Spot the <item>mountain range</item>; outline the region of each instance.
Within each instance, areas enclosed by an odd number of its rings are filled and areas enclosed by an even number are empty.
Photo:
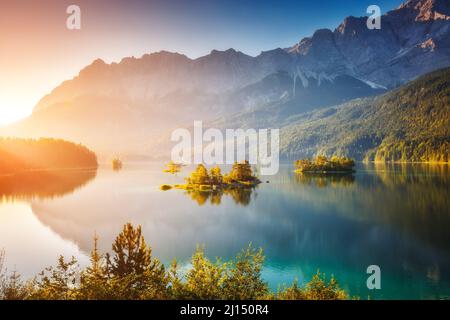
[[[330,108],[357,98],[373,97],[394,89],[426,73],[450,66],[450,3],[446,0],[410,0],[381,17],[381,30],[369,30],[366,25],[367,17],[347,17],[335,30],[321,29],[288,48],[277,48],[252,57],[233,49],[222,51],[213,50],[210,54],[193,60],[184,55],[164,51],[145,55],[140,58],[125,58],[118,63],[108,64],[99,59],[83,69],[76,77],[61,84],[39,102],[30,116],[16,123],[0,129],[0,135],[26,137],[55,137],[82,143],[95,150],[102,156],[169,156],[157,153],[159,144],[169,141],[170,133],[174,128],[192,125],[192,121],[201,120],[224,127],[276,127],[290,133],[282,136],[282,153],[291,157],[301,155],[304,150],[283,140],[294,133],[293,125],[298,125],[318,110],[325,113],[332,112]],[[320,152],[317,146],[304,154]]]

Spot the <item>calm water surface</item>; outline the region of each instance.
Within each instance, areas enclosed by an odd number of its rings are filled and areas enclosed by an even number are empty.
[[[81,265],[87,264],[94,234],[100,235],[100,250],[109,250],[113,240],[126,222],[142,225],[147,242],[151,245],[155,255],[167,264],[175,257],[186,265],[197,244],[205,244],[208,257],[230,258],[249,244],[263,247],[267,258],[262,275],[274,290],[281,284],[290,284],[296,277],[300,282],[309,280],[318,269],[328,275],[334,274],[344,289],[363,298],[413,298],[430,299],[450,297],[450,172],[448,166],[421,165],[359,165],[356,174],[348,176],[305,176],[293,174],[290,164],[283,165],[277,176],[263,178],[271,182],[262,184],[253,190],[229,192],[225,194],[189,193],[181,190],[159,191],[159,185],[180,183],[191,168],[186,168],[176,176],[162,173],[162,164],[131,164],[118,173],[105,166],[94,172],[51,172],[5,177],[0,177],[0,247],[6,251],[8,269],[18,271],[27,279],[47,266],[54,265],[59,254],[78,257]],[[366,267],[373,264],[379,265],[382,272],[382,290],[370,291],[366,288]]]

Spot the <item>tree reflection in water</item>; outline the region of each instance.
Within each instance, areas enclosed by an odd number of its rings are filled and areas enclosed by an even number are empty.
[[[329,186],[334,187],[343,187],[352,185],[355,181],[355,177],[353,173],[328,173],[324,174],[316,173],[295,173],[295,181],[298,183],[313,186],[320,188]]]
[[[191,199],[197,202],[199,206],[202,206],[209,201],[213,205],[220,205],[222,201],[222,196],[230,196],[236,204],[240,205],[245,206],[249,205],[252,199],[252,195],[255,187],[237,187],[235,188],[226,188],[218,190],[205,191],[193,190],[188,190],[184,193],[191,197]]]
[[[36,199],[54,199],[74,192],[94,179],[97,174],[97,170],[76,169],[71,170],[53,170],[33,171],[23,172],[15,174],[0,176],[0,203],[20,201],[30,201]]]

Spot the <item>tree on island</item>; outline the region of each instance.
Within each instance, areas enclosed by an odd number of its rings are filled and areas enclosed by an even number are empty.
[[[229,174],[222,175],[221,170],[218,166],[211,168],[209,173],[205,166],[203,164],[199,164],[194,172],[191,173],[190,177],[186,178],[187,186],[220,186],[234,184],[248,184],[250,183],[255,184],[260,181],[254,176],[251,166],[247,160],[243,162],[235,162],[232,167],[232,169]]]
[[[232,169],[229,175],[231,179],[235,180],[236,181],[251,181],[255,179],[254,175],[253,174],[251,166],[247,160],[243,161],[245,162],[235,162],[232,167]]]
[[[220,167],[216,166],[216,167],[211,168],[210,173],[210,180],[213,185],[222,185],[223,181],[223,176],[222,176]]]
[[[112,161],[112,167],[114,171],[118,171],[122,169],[123,165],[122,161],[118,158],[114,158]]]
[[[211,179],[206,168],[203,164],[199,164],[194,172],[192,172],[189,178],[186,178],[187,183],[191,185],[210,185],[211,183]]]

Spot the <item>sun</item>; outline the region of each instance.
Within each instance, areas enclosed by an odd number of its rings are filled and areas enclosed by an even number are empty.
[[[0,108],[0,126],[2,126],[10,124],[15,122],[27,116],[27,114],[13,110],[3,109],[5,108]]]
[[[2,100],[0,96],[0,126],[4,126],[12,123],[17,121],[30,115],[31,111],[30,108],[23,107],[23,105],[26,105],[30,102],[24,101],[12,101],[12,99],[3,99]]]

